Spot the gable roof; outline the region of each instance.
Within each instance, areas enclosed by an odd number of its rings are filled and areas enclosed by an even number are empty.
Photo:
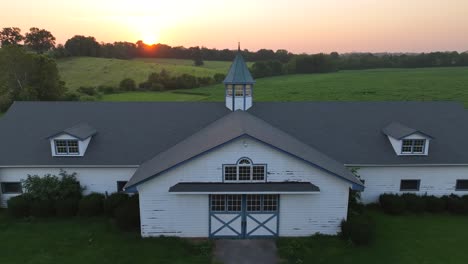
[[[128,182],[125,188],[130,188],[151,178],[181,163],[189,160],[217,147],[243,136],[248,136],[281,150],[319,168],[320,169],[344,179],[354,184],[362,186],[362,183],[341,163],[336,161],[279,129],[256,117],[244,111],[237,111],[228,114],[170,148],[142,164]]]
[[[429,135],[421,131],[405,126],[400,123],[396,122],[392,122],[387,126],[382,129],[382,131],[385,135],[390,136],[396,139],[401,139],[408,136],[418,133],[432,139],[433,138]]]
[[[254,84],[255,82],[242,56],[240,52],[238,52],[232,64],[231,65],[227,75],[223,82],[225,84]]]
[[[77,138],[81,140],[84,140],[96,134],[97,130],[90,126],[89,124],[85,123],[81,123],[71,127],[58,132],[57,132],[47,138],[51,138],[63,133],[70,135]]]

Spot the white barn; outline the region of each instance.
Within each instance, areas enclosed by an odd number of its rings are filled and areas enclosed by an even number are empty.
[[[141,236],[222,237],[245,238],[279,236],[308,236],[316,233],[335,234],[339,231],[339,223],[347,217],[349,189],[360,190],[363,203],[376,203],[380,194],[410,192],[422,195],[468,194],[468,113],[461,104],[448,102],[301,102],[279,103],[254,102],[254,82],[239,52],[225,79],[225,103],[192,102],[188,103],[31,102],[16,102],[0,120],[0,205],[5,208],[8,198],[22,193],[21,181],[29,175],[58,174],[61,169],[76,173],[81,185],[86,186],[86,192],[111,193],[121,191],[140,193]]]

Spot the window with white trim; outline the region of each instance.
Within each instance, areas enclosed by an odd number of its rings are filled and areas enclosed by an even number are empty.
[[[247,158],[242,158],[234,165],[224,165],[223,177],[225,182],[249,182],[266,181],[266,165],[262,164],[253,164],[251,160]]]
[[[402,146],[401,153],[404,154],[424,154],[425,142],[427,140],[423,139],[403,139],[402,142]]]
[[[455,187],[456,191],[468,191],[468,179],[460,179],[456,181],[456,185]]]
[[[2,182],[1,185],[1,190],[3,194],[19,194],[23,193],[22,186],[21,182]]]
[[[401,180],[400,185],[400,191],[419,191],[420,185],[420,180]]]
[[[78,140],[55,140],[54,143],[55,143],[55,147],[56,155],[78,155],[79,153],[79,147]]]

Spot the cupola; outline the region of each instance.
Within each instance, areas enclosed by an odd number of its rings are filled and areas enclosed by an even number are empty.
[[[238,51],[226,77],[223,82],[225,86],[225,97],[226,107],[233,111],[240,110],[248,110],[252,106],[253,100],[253,86],[255,82],[241,54],[239,44]]]

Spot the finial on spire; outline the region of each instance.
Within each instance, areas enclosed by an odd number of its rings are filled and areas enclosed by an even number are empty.
[[[238,50],[240,53],[240,42],[238,42]]]

